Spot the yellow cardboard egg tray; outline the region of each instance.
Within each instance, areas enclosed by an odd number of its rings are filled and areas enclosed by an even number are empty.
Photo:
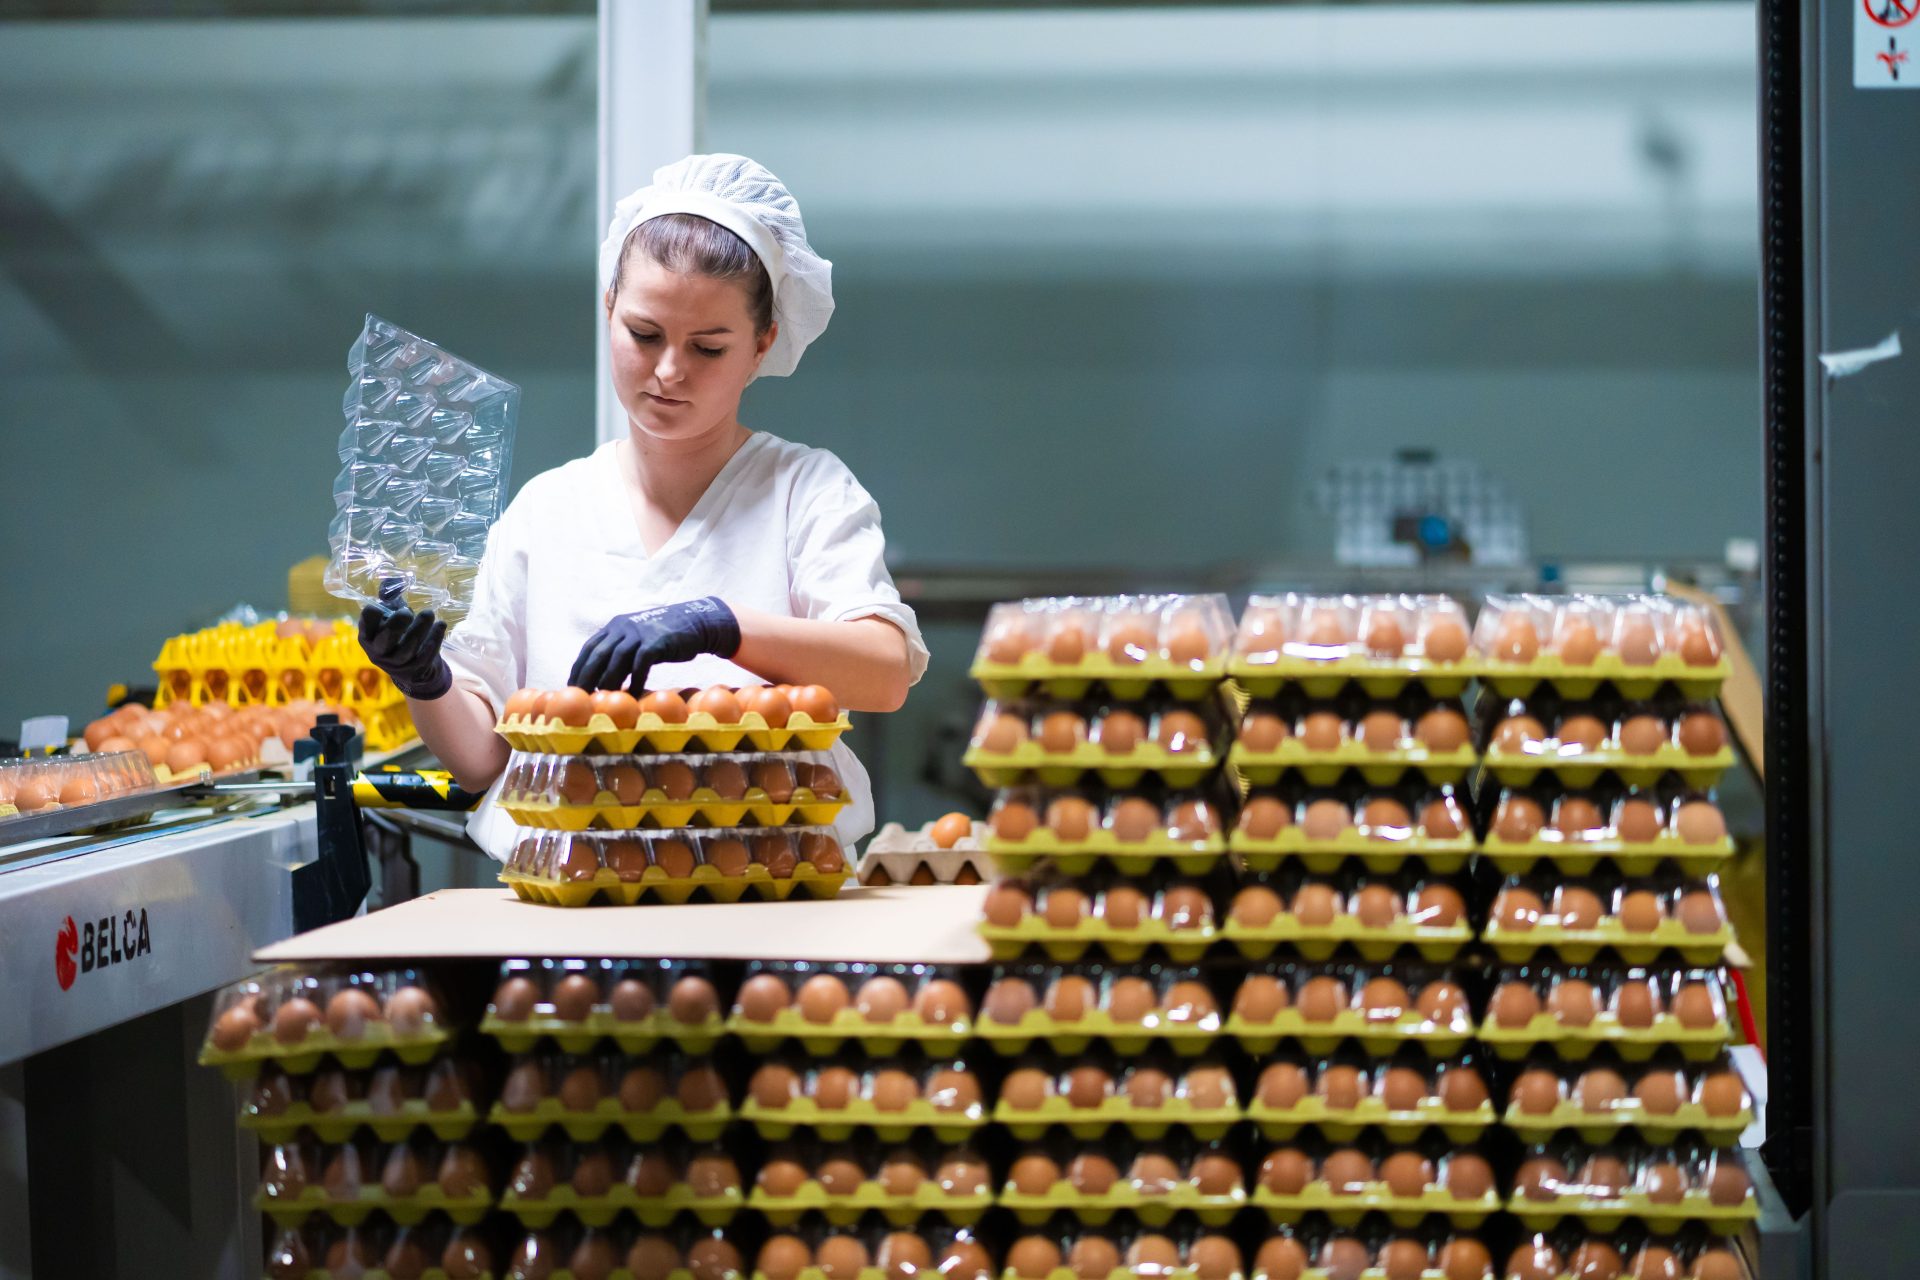
[[[1043,1040],[1062,1053],[1079,1053],[1096,1039],[1111,1044],[1117,1052],[1129,1055],[1139,1053],[1155,1042],[1167,1042],[1179,1056],[1196,1056],[1217,1040],[1222,1025],[1218,1015],[1209,1015],[1194,1022],[1174,1021],[1156,1009],[1137,1022],[1116,1021],[1103,1009],[1097,1009],[1072,1022],[1058,1022],[1042,1011],[1030,1010],[1015,1024],[983,1020],[976,1025],[976,1036],[1004,1056],[1014,1055]]]
[[[291,1142],[301,1129],[309,1130],[324,1143],[335,1144],[346,1142],[357,1129],[368,1128],[384,1143],[398,1142],[417,1129],[426,1128],[437,1138],[447,1142],[467,1136],[479,1119],[472,1101],[463,1101],[457,1108],[435,1111],[422,1099],[409,1099],[396,1110],[378,1111],[363,1097],[330,1111],[317,1112],[305,1101],[292,1103],[281,1113],[269,1116],[244,1107],[238,1118],[239,1127],[255,1133],[263,1143]]]
[[[243,1048],[231,1051],[217,1049],[209,1042],[203,1045],[198,1058],[199,1065],[217,1067],[228,1079],[243,1080],[253,1077],[264,1062],[273,1061],[289,1074],[302,1075],[314,1072],[323,1058],[331,1057],[349,1069],[362,1069],[371,1066],[383,1052],[392,1052],[407,1066],[427,1063],[452,1038],[449,1032],[436,1025],[406,1036],[396,1036],[390,1023],[369,1022],[360,1038],[341,1039],[323,1025],[310,1031],[299,1043],[290,1045],[279,1042],[268,1029],[256,1033]]]
[[[846,1139],[859,1129],[870,1129],[885,1141],[903,1140],[915,1132],[926,1131],[949,1143],[963,1141],[987,1122],[983,1107],[976,1104],[958,1112],[940,1109],[924,1098],[916,1099],[900,1110],[882,1111],[870,1099],[856,1098],[840,1109],[823,1109],[810,1097],[793,1098],[785,1107],[768,1108],[749,1097],[739,1110],[740,1119],[750,1124],[764,1137],[777,1140],[789,1137],[797,1130],[811,1131],[832,1142]]]
[[[1050,960],[1063,963],[1077,960],[1096,947],[1114,961],[1128,963],[1139,959],[1156,944],[1174,961],[1189,964],[1199,959],[1222,934],[1211,922],[1188,928],[1173,928],[1161,919],[1148,919],[1129,929],[1109,925],[1103,918],[1083,919],[1067,929],[1052,926],[1039,914],[1029,914],[1014,926],[1001,926],[983,922],[976,929],[988,943],[994,960],[1015,960],[1031,947],[1041,950]]]
[[[1366,961],[1384,961],[1406,947],[1416,951],[1424,960],[1439,961],[1452,958],[1475,937],[1472,927],[1463,920],[1449,927],[1420,925],[1404,914],[1386,927],[1368,927],[1352,914],[1338,914],[1328,925],[1304,926],[1295,915],[1283,912],[1263,927],[1250,927],[1230,917],[1219,933],[1247,959],[1263,959],[1284,945],[1308,960],[1325,960],[1343,944],[1351,944]]]
[[[1732,668],[1725,656],[1709,666],[1688,665],[1677,653],[1661,653],[1652,664],[1629,665],[1616,652],[1604,651],[1590,664],[1567,664],[1550,651],[1524,663],[1506,662],[1479,655],[1474,658],[1478,678],[1503,697],[1523,697],[1545,682],[1570,699],[1590,698],[1602,684],[1611,684],[1630,700],[1651,697],[1665,683],[1674,683],[1689,699],[1706,700],[1717,696]]]
[[[1229,836],[1229,849],[1240,857],[1250,871],[1265,872],[1274,870],[1290,859],[1298,860],[1309,870],[1322,873],[1336,872],[1348,857],[1358,858],[1370,871],[1389,874],[1412,859],[1437,872],[1450,872],[1463,867],[1479,846],[1470,830],[1448,840],[1415,835],[1395,840],[1374,839],[1357,826],[1348,825],[1339,836],[1321,839],[1309,838],[1298,825],[1285,827],[1273,837],[1259,840],[1237,829]]]
[[[273,1196],[263,1187],[254,1194],[254,1208],[281,1226],[296,1225],[316,1215],[348,1227],[359,1225],[376,1212],[384,1213],[401,1225],[415,1225],[434,1212],[444,1213],[456,1223],[468,1226],[481,1220],[492,1205],[492,1196],[484,1190],[465,1197],[449,1197],[434,1182],[425,1182],[410,1196],[394,1197],[376,1182],[361,1185],[353,1198],[332,1198],[324,1187],[308,1186],[296,1197]]]
[[[569,1021],[553,1015],[533,1014],[519,1021],[503,1020],[490,1010],[481,1020],[480,1032],[496,1040],[510,1053],[530,1051],[541,1039],[552,1039],[567,1053],[582,1054],[604,1039],[612,1041],[626,1054],[642,1054],[664,1040],[692,1054],[706,1054],[727,1031],[723,1018],[717,1014],[697,1026],[677,1021],[662,1007],[640,1020],[620,1021],[608,1009],[594,1008],[583,1021]]]
[[[583,1196],[570,1186],[557,1182],[544,1197],[528,1198],[509,1189],[501,1196],[499,1208],[515,1217],[525,1226],[539,1231],[549,1226],[563,1213],[571,1213],[586,1227],[608,1227],[623,1211],[632,1213],[644,1226],[655,1229],[667,1226],[683,1211],[692,1215],[705,1227],[720,1227],[732,1221],[746,1203],[744,1193],[737,1187],[720,1196],[700,1197],[685,1182],[677,1182],[664,1196],[640,1197],[629,1184],[616,1184],[599,1196]]]
[[[1277,1221],[1293,1221],[1312,1213],[1322,1213],[1339,1226],[1353,1226],[1371,1212],[1384,1213],[1395,1226],[1412,1227],[1429,1215],[1438,1215],[1463,1228],[1475,1228],[1503,1207],[1499,1195],[1491,1190],[1478,1199],[1460,1199],[1441,1186],[1431,1185],[1418,1196],[1395,1196],[1383,1180],[1366,1184],[1362,1190],[1337,1193],[1325,1180],[1316,1180],[1294,1195],[1280,1195],[1263,1186],[1255,1189],[1250,1202]]]
[[[1093,830],[1082,840],[1063,841],[1045,827],[1039,827],[1023,840],[1013,841],[992,834],[986,842],[986,851],[1004,871],[1019,874],[1043,860],[1067,875],[1083,875],[1103,860],[1124,875],[1138,876],[1150,873],[1155,867],[1170,866],[1185,874],[1203,874],[1227,855],[1227,837],[1216,833],[1198,841],[1175,839],[1164,826],[1139,841],[1121,841],[1108,829]]]
[[[522,799],[502,799],[500,806],[516,824],[524,827],[578,832],[587,830],[680,829],[691,827],[724,828],[742,826],[748,818],[761,827],[788,826],[797,815],[802,825],[829,826],[851,801],[844,793],[836,799],[820,799],[807,789],[797,787],[790,802],[774,803],[761,788],[751,788],[739,799],[724,799],[708,788],[700,788],[684,801],[670,799],[661,791],[649,788],[638,804],[623,804],[610,792],[600,791],[591,803],[579,804]]]
[[[622,730],[605,713],[595,713],[584,727],[556,724],[548,717],[517,716],[500,720],[494,730],[516,749],[549,754],[574,755],[588,753],[623,755],[639,752],[680,753],[697,739],[708,752],[733,752],[746,742],[753,751],[779,751],[793,747],[813,751],[829,750],[852,726],[844,711],[834,722],[818,723],[802,712],[793,712],[786,726],[771,727],[758,712],[747,712],[740,721],[724,725],[705,711],[689,713],[685,723],[668,722],[652,711],[640,715],[634,728]]]
[[[1016,1138],[1031,1139],[1042,1137],[1049,1128],[1062,1127],[1077,1139],[1091,1140],[1118,1126],[1139,1139],[1156,1139],[1177,1127],[1205,1141],[1220,1138],[1244,1117],[1240,1106],[1199,1108],[1183,1097],[1170,1098],[1165,1105],[1155,1108],[1139,1107],[1126,1097],[1108,1096],[1097,1107],[1077,1107],[1068,1098],[1055,1094],[1044,1099],[1038,1108],[1012,1108],[1004,1099],[996,1104],[993,1122],[1007,1128]]]
[[[1551,951],[1570,963],[1585,963],[1609,949],[1630,964],[1649,964],[1669,949],[1695,965],[1713,964],[1721,959],[1734,934],[1727,924],[1711,933],[1690,933],[1678,918],[1663,918],[1653,931],[1637,933],[1626,930],[1616,917],[1606,917],[1596,929],[1578,930],[1540,924],[1529,930],[1511,930],[1490,919],[1482,937],[1502,960],[1518,963],[1542,951]]]
[[[565,1108],[557,1097],[544,1097],[529,1111],[509,1111],[502,1102],[495,1102],[489,1114],[489,1123],[506,1131],[515,1141],[531,1142],[551,1127],[558,1126],[574,1141],[589,1141],[616,1127],[636,1142],[655,1141],[672,1128],[677,1128],[696,1141],[713,1141],[721,1135],[734,1113],[730,1104],[691,1113],[674,1098],[663,1098],[648,1112],[631,1112],[622,1108],[617,1097],[602,1097],[592,1110],[578,1111]]]
[[[1391,697],[1410,684],[1419,684],[1439,696],[1458,696],[1478,672],[1480,663],[1472,656],[1446,663],[1422,657],[1383,658],[1364,654],[1322,659],[1278,653],[1268,660],[1238,653],[1228,661],[1227,674],[1237,688],[1252,697],[1272,697],[1288,686],[1299,687],[1311,697],[1330,697],[1340,692],[1349,682],[1357,683],[1369,696]]]
[[[774,879],[764,866],[755,864],[744,876],[726,877],[709,865],[697,866],[689,877],[670,877],[658,866],[649,866],[638,880],[623,880],[612,870],[602,866],[591,879],[563,881],[502,871],[498,880],[510,886],[521,901],[567,908],[587,907],[602,897],[607,905],[632,906],[647,900],[680,906],[702,892],[715,902],[736,902],[750,893],[763,900],[784,901],[796,895],[818,899],[833,899],[852,875],[851,870],[822,874],[807,864],[798,865],[790,877]]]
[[[1472,747],[1464,745],[1450,752],[1435,752],[1421,745],[1377,752],[1358,739],[1345,739],[1333,750],[1310,750],[1299,738],[1289,737],[1269,752],[1253,752],[1242,742],[1235,742],[1228,753],[1229,772],[1252,786],[1272,785],[1288,772],[1297,773],[1312,785],[1331,785],[1351,770],[1356,770],[1372,785],[1390,784],[1411,773],[1417,773],[1436,783],[1457,782],[1468,775],[1480,759]]]
[[[1206,1226],[1225,1226],[1250,1200],[1243,1188],[1237,1187],[1227,1195],[1203,1195],[1190,1181],[1177,1184],[1162,1193],[1149,1193],[1123,1180],[1117,1180],[1106,1193],[1096,1196],[1082,1193],[1063,1179],[1041,1194],[1021,1193],[1009,1183],[997,1195],[996,1204],[1012,1212],[1021,1223],[1031,1226],[1043,1224],[1059,1212],[1091,1225],[1102,1225],[1124,1211],[1150,1226],[1163,1226],[1177,1214],[1187,1211]]]
[[[1721,1206],[1712,1204],[1706,1191],[1689,1189],[1678,1203],[1656,1204],[1641,1190],[1626,1191],[1617,1197],[1561,1196],[1549,1201],[1532,1200],[1517,1192],[1509,1197],[1505,1207],[1529,1230],[1549,1230],[1565,1218],[1574,1217],[1593,1232],[1610,1232],[1630,1218],[1640,1220],[1652,1233],[1671,1234],[1691,1222],[1699,1222],[1715,1234],[1732,1235],[1759,1217],[1758,1200],[1750,1193],[1739,1205]]]
[[[1690,786],[1701,790],[1713,786],[1737,761],[1730,745],[1708,755],[1693,755],[1670,740],[1650,754],[1635,755],[1613,747],[1570,755],[1518,753],[1490,749],[1482,760],[1486,770],[1504,785],[1526,786],[1543,772],[1550,773],[1569,787],[1584,788],[1610,773],[1631,785],[1643,787],[1654,785],[1669,773],[1676,774]]]
[[[986,1187],[969,1196],[952,1195],[930,1180],[922,1182],[910,1195],[891,1195],[877,1181],[867,1180],[850,1194],[834,1195],[816,1180],[808,1179],[792,1196],[774,1197],[757,1187],[748,1195],[747,1206],[761,1213],[773,1227],[790,1227],[808,1213],[817,1213],[834,1226],[852,1226],[868,1212],[879,1212],[893,1227],[909,1227],[924,1216],[940,1214],[957,1225],[972,1225],[993,1205],[993,1193]]]
[[[1080,700],[1098,683],[1116,699],[1130,701],[1141,699],[1157,684],[1174,698],[1187,703],[1203,700],[1217,688],[1226,675],[1226,658],[1217,655],[1191,664],[1156,655],[1137,662],[1118,662],[1102,651],[1088,651],[1077,664],[1062,664],[1051,661],[1043,651],[1027,652],[1018,663],[995,663],[980,657],[970,666],[968,675],[993,699],[1008,701],[1036,691],[1063,700]]]
[[[766,1053],[790,1038],[799,1041],[809,1056],[826,1056],[843,1043],[856,1042],[873,1055],[891,1053],[908,1041],[930,1046],[957,1047],[974,1033],[970,1017],[949,1023],[929,1023],[909,1009],[886,1022],[870,1022],[855,1008],[840,1009],[828,1023],[810,1022],[796,1006],[779,1010],[769,1022],[754,1022],[735,1011],[724,1024],[751,1052]]]
[[[1289,1139],[1308,1127],[1337,1142],[1351,1141],[1367,1128],[1380,1129],[1392,1143],[1411,1143],[1428,1129],[1438,1129],[1453,1143],[1472,1143],[1500,1119],[1489,1101],[1472,1110],[1463,1112],[1445,1108],[1438,1097],[1428,1097],[1414,1110],[1394,1111],[1378,1096],[1363,1097],[1354,1108],[1332,1108],[1323,1097],[1307,1096],[1290,1108],[1275,1108],[1255,1100],[1246,1110],[1246,1117],[1256,1125],[1264,1138],[1277,1141]]]
[[[1528,1141],[1543,1141],[1562,1131],[1575,1130],[1585,1142],[1597,1145],[1634,1130],[1654,1142],[1669,1142],[1683,1133],[1698,1133],[1714,1146],[1731,1146],[1754,1121],[1752,1109],[1744,1107],[1733,1116],[1710,1116],[1698,1102],[1686,1102],[1669,1115],[1650,1113],[1637,1099],[1628,1098],[1599,1113],[1588,1112],[1574,1099],[1562,1098],[1553,1110],[1543,1115],[1524,1113],[1517,1104],[1509,1104],[1499,1122]]]
[[[1091,773],[1111,787],[1131,787],[1149,774],[1163,778],[1170,786],[1182,788],[1196,785],[1210,775],[1221,760],[1214,743],[1198,742],[1191,751],[1171,752],[1154,742],[1144,740],[1123,756],[1114,756],[1098,743],[1082,742],[1069,752],[1049,752],[1031,738],[1008,753],[989,752],[979,747],[969,747],[961,761],[988,787],[1014,786],[1032,778],[1049,787],[1072,786]]]
[[[1227,1018],[1226,1034],[1240,1042],[1250,1053],[1270,1053],[1282,1042],[1298,1043],[1310,1054],[1328,1054],[1347,1038],[1357,1039],[1369,1055],[1385,1056],[1402,1044],[1418,1044],[1434,1057],[1454,1056],[1476,1037],[1472,1023],[1463,1028],[1443,1027],[1432,1024],[1415,1009],[1405,1010],[1396,1020],[1372,1020],[1364,1010],[1343,1008],[1329,1021],[1307,1021],[1296,1007],[1283,1008],[1269,1023],[1255,1023],[1236,1013]]]
[[[1548,862],[1566,873],[1578,875],[1589,872],[1602,861],[1610,861],[1629,877],[1650,874],[1664,861],[1670,861],[1693,875],[1703,875],[1716,869],[1737,851],[1731,836],[1710,843],[1690,844],[1682,841],[1676,832],[1667,828],[1652,842],[1630,842],[1614,838],[1590,840],[1550,840],[1538,838],[1522,842],[1509,841],[1490,833],[1479,850],[1487,862],[1503,871],[1524,872],[1541,862]]]
[[[1586,1028],[1565,1027],[1551,1013],[1541,1012],[1524,1028],[1502,1028],[1490,1016],[1479,1030],[1478,1040],[1503,1059],[1511,1061],[1523,1058],[1535,1046],[1547,1046],[1563,1059],[1582,1061],[1602,1045],[1611,1045],[1625,1061],[1645,1061],[1662,1047],[1675,1046],[1688,1061],[1702,1062],[1714,1059],[1733,1038],[1732,1026],[1723,1019],[1710,1027],[1694,1029],[1682,1026],[1675,1015],[1663,1012],[1655,1016],[1653,1025],[1645,1029],[1623,1027],[1613,1013],[1597,1015]]]

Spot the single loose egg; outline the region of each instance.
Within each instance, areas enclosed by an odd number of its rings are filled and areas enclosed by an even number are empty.
[[[946,814],[934,822],[930,830],[930,837],[937,848],[944,850],[952,849],[972,835],[973,827],[972,819],[968,815],[956,812]]]

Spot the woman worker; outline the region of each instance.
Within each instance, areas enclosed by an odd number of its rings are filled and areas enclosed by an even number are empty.
[[[886,566],[879,508],[837,456],[743,427],[737,414],[743,390],[755,377],[788,375],[832,314],[831,264],[811,250],[796,201],[772,173],[743,156],[695,155],[655,172],[652,183],[619,203],[598,258],[614,387],[628,420],[627,436],[527,482],[491,531],[469,613],[448,636],[444,624],[392,602],[364,608],[359,629],[364,649],[404,693],[422,738],[465,789],[496,788],[510,750],[493,729],[505,700],[519,687],[651,690],[767,682],[824,685],[852,711],[894,711],[929,660],[913,612],[901,602]],[[833,761],[851,800],[837,828],[844,844],[873,829],[871,785],[857,759],[841,744]],[[477,842],[497,858],[509,856],[516,833],[490,794],[469,825]]]

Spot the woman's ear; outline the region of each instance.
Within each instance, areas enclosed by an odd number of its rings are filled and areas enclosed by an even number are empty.
[[[614,306],[615,296],[613,288],[609,286],[604,295],[604,306],[609,318],[610,318]]]
[[[765,332],[757,336],[755,363],[756,368],[765,357],[779,334],[779,321],[772,321]]]

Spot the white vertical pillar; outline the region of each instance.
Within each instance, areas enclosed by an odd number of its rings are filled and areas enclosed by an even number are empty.
[[[603,234],[617,201],[645,183],[655,169],[701,149],[705,109],[705,42],[708,0],[599,0],[598,167],[596,235]],[[602,294],[596,277],[592,329],[596,353],[597,443],[624,437],[628,426],[610,385]]]

